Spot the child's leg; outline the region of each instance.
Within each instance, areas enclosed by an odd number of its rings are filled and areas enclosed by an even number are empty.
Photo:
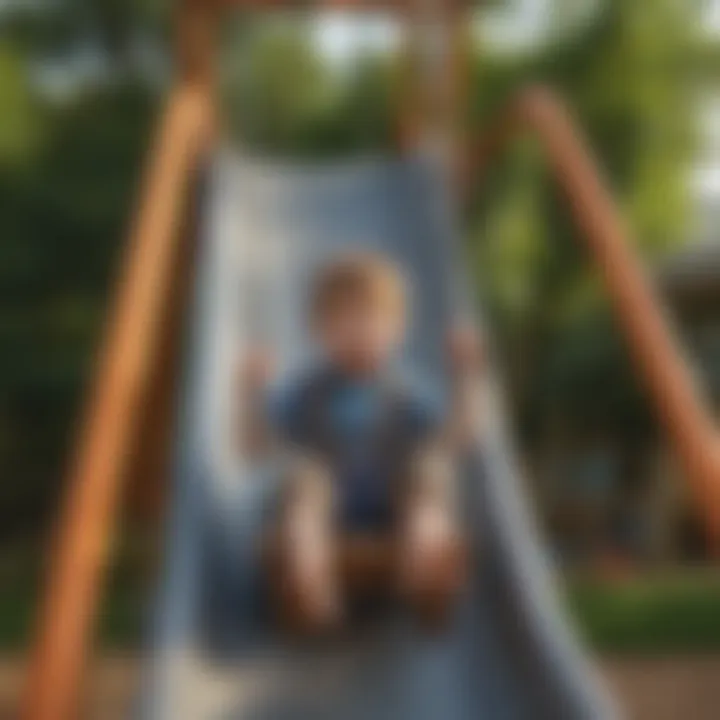
[[[401,590],[424,622],[434,626],[445,622],[464,582],[466,573],[464,541],[458,519],[452,465],[446,453],[437,448],[426,448],[417,455],[412,470],[401,521],[399,545],[399,567]]]
[[[333,520],[333,504],[331,479],[326,468],[320,463],[304,458],[293,460],[289,473],[287,492],[283,500],[274,546],[273,580],[280,617],[289,630],[297,632],[313,632],[328,628],[338,621],[340,613]]]

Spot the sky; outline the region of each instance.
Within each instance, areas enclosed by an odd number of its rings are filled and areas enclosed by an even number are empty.
[[[706,18],[707,25],[710,30],[716,32],[720,32],[720,0],[709,0]]]
[[[383,49],[395,43],[399,36],[399,25],[390,18],[379,16],[364,18],[336,13],[329,14],[319,22],[316,32],[317,42],[324,53],[333,60],[343,61],[361,49]],[[501,10],[487,10],[482,13],[482,23],[477,23],[478,31],[482,31],[483,42],[496,48],[521,46],[535,43],[541,39],[548,28],[551,0],[514,0]],[[707,5],[704,25],[708,32],[720,34],[720,0],[699,0]]]
[[[398,22],[387,16],[378,15],[366,17],[350,16],[340,13],[329,13],[319,22],[316,31],[316,38],[319,46],[324,53],[333,60],[342,61],[364,49],[382,50],[393,45],[398,40],[400,27]],[[483,38],[499,46],[517,46],[537,41],[546,29],[550,0],[515,0],[507,11],[484,11],[482,20]],[[720,10],[720,0],[717,3]]]

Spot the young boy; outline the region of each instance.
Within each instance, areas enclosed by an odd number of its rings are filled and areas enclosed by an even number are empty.
[[[349,587],[364,587],[369,582],[393,583],[424,619],[439,621],[446,615],[463,579],[462,542],[453,504],[452,475],[446,458],[448,449],[468,440],[475,424],[474,404],[479,363],[479,349],[472,331],[455,330],[448,343],[453,388],[450,412],[405,380],[395,361],[405,333],[407,292],[402,274],[381,255],[354,252],[337,259],[321,269],[311,290],[310,309],[311,326],[321,356],[306,374],[268,402],[267,387],[271,374],[270,359],[259,350],[248,357],[244,366],[245,450],[264,451],[273,435],[297,451],[289,469],[287,487],[273,541],[274,583],[282,618],[296,630],[317,631],[336,624],[343,613],[342,594]]]

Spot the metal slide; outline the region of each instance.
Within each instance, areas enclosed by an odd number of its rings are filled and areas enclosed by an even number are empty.
[[[406,269],[414,290],[412,326],[407,345],[408,361],[442,383],[442,340],[452,316],[469,309],[462,265],[455,256],[451,210],[443,180],[427,160],[363,161],[351,164],[287,168],[223,155],[209,169],[184,395],[182,402],[166,562],[145,681],[136,714],[146,720],[218,719],[271,720],[575,720],[615,718],[619,715],[594,677],[561,615],[547,563],[528,508],[506,433],[494,380],[488,379],[486,422],[478,429],[477,448],[465,462],[467,522],[473,537],[475,574],[451,630],[441,637],[424,637],[406,617],[378,619],[377,624],[337,643],[309,646],[278,637],[266,615],[257,539],[265,511],[277,484],[272,459],[263,467],[250,467],[237,452],[233,378],[238,356],[248,339],[272,343],[286,371],[298,366],[309,351],[303,309],[307,276],[319,259],[343,246],[370,245],[390,254]]]

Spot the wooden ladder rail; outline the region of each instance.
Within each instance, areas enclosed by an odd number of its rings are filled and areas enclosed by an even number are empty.
[[[687,475],[694,501],[707,526],[709,539],[715,544],[720,538],[720,444],[712,415],[699,396],[691,372],[670,330],[660,302],[630,242],[627,231],[586,145],[564,104],[550,91],[541,87],[534,87],[520,93],[482,136],[471,152],[466,177],[477,181],[495,155],[522,131],[529,131],[537,137],[547,154],[557,179],[569,201],[575,221],[601,274],[638,370],[645,380],[653,402]]]
[[[172,284],[184,208],[202,155],[206,149],[212,132],[212,114],[207,92],[188,83],[175,90],[168,100],[148,167],[137,218],[130,241],[96,375],[82,427],[77,456],[72,468],[68,493],[62,509],[45,600],[39,619],[39,633],[31,660],[20,715],[24,720],[65,720],[76,716],[78,684],[82,675],[120,497],[123,475],[132,450],[133,430],[148,389],[148,380],[159,349],[160,326]]]

